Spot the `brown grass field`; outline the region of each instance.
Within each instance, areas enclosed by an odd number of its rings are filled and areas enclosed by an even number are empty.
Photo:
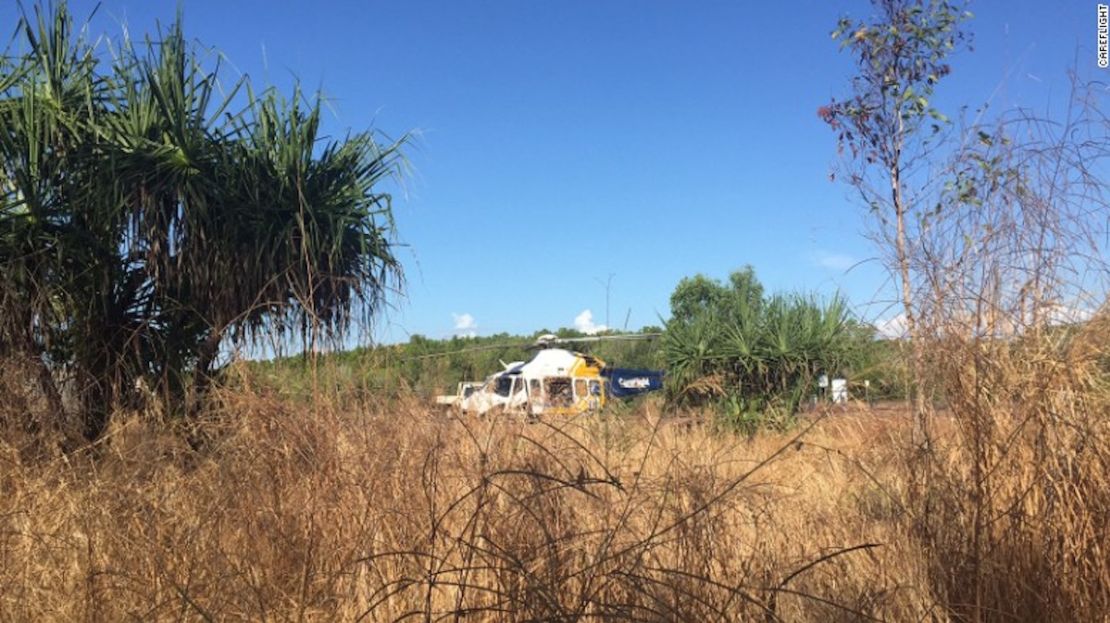
[[[222,390],[220,406],[190,432],[147,415],[117,418],[106,441],[85,452],[45,455],[13,433],[0,442],[0,619],[10,621],[234,620],[619,621],[908,621],[961,619],[971,585],[988,620],[1106,620],[1107,519],[1081,514],[1106,502],[1064,505],[1087,532],[1038,526],[1030,532],[1000,520],[988,528],[994,544],[973,558],[967,553],[969,509],[954,488],[959,430],[946,415],[936,415],[937,455],[950,459],[948,486],[923,477],[908,439],[909,422],[900,404],[810,412],[792,431],[743,437],[662,413],[660,403],[648,402],[631,413],[528,423],[515,420],[465,420],[432,411],[415,400],[352,404],[322,398],[305,405],[264,391]],[[1051,511],[1031,507],[1022,515],[1031,521]],[[1020,504],[1035,504],[1042,493],[1025,493]],[[922,508],[936,514],[938,521],[922,521]],[[1002,496],[990,508],[1016,498]]]
[[[386,411],[292,413],[280,403],[238,394],[224,405],[239,415],[229,429],[209,430],[210,447],[197,454],[175,436],[137,418],[118,425],[103,457],[23,464],[15,447],[4,447],[0,612],[6,620],[242,619],[255,620],[445,618],[555,620],[589,618],[693,620],[767,617],[772,620],[885,618],[927,615],[930,602],[917,556],[890,517],[897,502],[872,478],[882,478],[904,428],[897,417],[859,411],[830,414],[790,435],[765,435],[752,439],[710,432],[705,426],[667,422],[652,405],[616,421],[592,416],[530,425],[512,420],[466,421],[426,411],[417,405]]]

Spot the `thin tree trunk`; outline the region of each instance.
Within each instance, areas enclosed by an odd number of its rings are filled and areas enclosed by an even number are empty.
[[[917,320],[914,310],[911,280],[910,262],[905,221],[907,211],[902,194],[902,186],[900,176],[900,147],[896,147],[894,162],[890,169],[891,193],[896,219],[896,256],[901,284],[901,291],[906,327],[911,347],[913,418],[913,432],[915,442],[928,446],[930,438],[928,427],[924,361]]]
[[[64,419],[64,407],[61,395],[51,371],[44,358],[42,350],[29,333],[22,336],[18,345],[11,349],[11,353],[27,362],[33,370],[34,382],[37,386],[40,394],[47,404],[48,417],[52,416],[56,422]],[[27,431],[34,434],[40,432],[44,427],[45,422],[33,413],[29,413],[24,425]]]
[[[107,379],[99,379],[91,374],[83,374],[83,386],[81,392],[83,431],[86,441],[93,442],[99,439],[107,428],[114,402],[114,391],[107,385],[111,382]]]
[[[50,413],[58,421],[64,419],[64,407],[61,395],[51,371],[44,358],[42,349],[37,346],[30,335],[25,335],[23,349],[26,357],[30,362],[35,371],[36,379],[39,389],[47,403]],[[32,422],[31,425],[37,430],[41,428],[41,422]]]
[[[57,421],[65,421],[65,412],[62,397],[50,369],[40,354],[31,352],[30,356],[36,369],[37,383],[47,403],[50,414]],[[42,423],[35,423],[37,428]]]
[[[194,372],[192,403],[189,413],[191,417],[199,414],[212,383],[212,372],[211,368],[219,352],[219,347],[222,340],[222,332],[214,329],[200,346],[198,353],[198,357]]]

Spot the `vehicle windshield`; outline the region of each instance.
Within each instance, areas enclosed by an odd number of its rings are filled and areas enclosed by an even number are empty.
[[[513,381],[513,377],[509,376],[502,376],[495,379],[494,390],[496,394],[507,398],[511,393]]]

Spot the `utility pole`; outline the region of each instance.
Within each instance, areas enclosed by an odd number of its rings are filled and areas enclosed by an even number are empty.
[[[616,273],[609,273],[607,278],[603,285],[604,285],[606,294],[605,319],[605,324],[606,330],[611,330],[612,328],[610,324],[610,292],[611,282]],[[600,278],[594,278],[599,284],[603,283]]]

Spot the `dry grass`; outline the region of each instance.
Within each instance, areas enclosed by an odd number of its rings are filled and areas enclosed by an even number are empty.
[[[934,346],[937,373],[954,414],[951,431],[939,439],[934,454],[917,460],[909,522],[928,557],[934,590],[953,615],[965,620],[1104,621],[1110,619],[1110,307],[1077,331],[1054,329],[1005,340],[994,340],[953,332]]]
[[[926,456],[909,444],[909,418],[901,405],[810,414],[792,433],[741,437],[663,413],[655,402],[629,413],[535,422],[458,419],[432,411],[414,400],[327,397],[299,401],[245,384],[219,391],[216,407],[190,431],[148,413],[117,416],[107,439],[92,449],[50,456],[19,426],[6,430],[0,443],[0,620],[289,620],[736,621],[1107,620],[1110,446],[1100,368],[1104,351],[1083,338],[1056,360],[1014,351],[987,353],[996,373],[970,384],[993,392],[981,402],[954,400],[979,395],[948,387],[952,410],[934,418],[934,448]],[[967,378],[971,345],[949,343],[950,378]],[[1039,374],[1040,385],[1017,385],[1019,371]],[[34,407],[13,399],[10,410]]]
[[[396,404],[354,413],[320,403],[313,412],[291,409],[284,401],[240,390],[223,396],[222,412],[204,424],[205,448],[196,452],[165,426],[136,416],[118,422],[99,454],[24,460],[14,445],[3,445],[0,508],[0,617],[6,620],[244,619],[437,620],[852,620],[921,618],[929,609],[922,567],[895,520],[896,506],[872,479],[885,479],[901,427],[841,414],[828,417],[802,436],[765,436],[752,441],[661,420],[652,406],[622,419],[583,418],[541,423],[463,421]]]

